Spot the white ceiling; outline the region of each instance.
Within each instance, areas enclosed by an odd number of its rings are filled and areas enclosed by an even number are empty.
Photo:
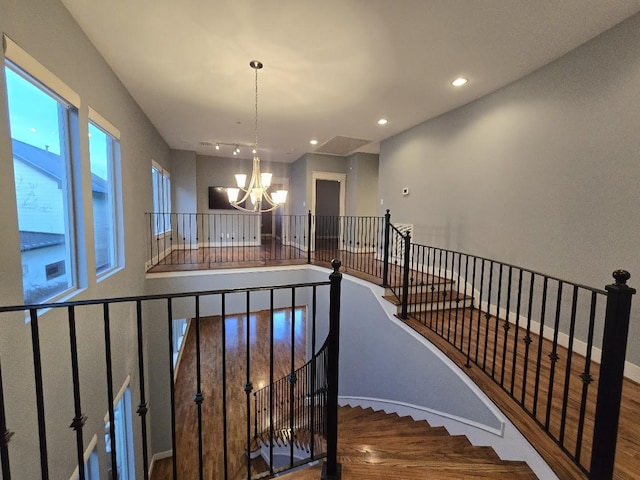
[[[254,141],[254,72],[248,65],[253,58],[265,63],[259,73],[259,143],[261,160],[292,162],[338,135],[372,141],[357,151],[377,152],[379,141],[498,89],[548,63],[640,10],[639,0],[179,0],[61,0],[168,143],[174,149],[194,150],[201,154],[217,154],[204,142],[249,145]],[[449,83],[459,75],[470,78],[467,86],[456,89]],[[390,122],[383,127],[376,123],[383,116]],[[251,158],[249,150],[244,148],[241,157]],[[230,147],[217,155],[231,156]],[[308,142],[315,137],[319,143],[314,147]]]

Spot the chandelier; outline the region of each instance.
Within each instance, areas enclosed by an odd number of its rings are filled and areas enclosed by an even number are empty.
[[[278,190],[270,194],[268,190],[271,185],[272,173],[261,173],[258,153],[258,70],[263,68],[263,64],[259,61],[253,59],[249,64],[255,71],[255,142],[253,148],[253,166],[251,176],[247,185],[247,174],[235,174],[237,188],[227,188],[227,195],[230,203],[235,209],[252,212],[266,212],[271,211],[279,207],[285,203],[287,195],[287,190]],[[254,208],[247,208],[247,200],[249,199]],[[241,191],[243,195],[239,198]]]

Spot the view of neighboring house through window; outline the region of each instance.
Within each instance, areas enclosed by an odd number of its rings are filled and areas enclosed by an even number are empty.
[[[94,232],[96,267],[97,275],[106,272],[117,266],[117,229],[115,175],[116,163],[119,157],[119,141],[93,122],[89,122],[89,142]]]
[[[187,327],[187,320],[184,318],[180,319],[173,319],[172,324],[172,334],[173,364],[175,368],[179,355],[181,346],[183,342]]]
[[[153,161],[152,166],[153,205],[154,221],[154,234],[157,235],[163,234],[171,230],[171,199],[170,178],[169,173]]]
[[[71,176],[70,127],[71,118],[77,119],[77,111],[61,98],[14,65],[8,62],[5,68],[13,158],[14,174],[25,303],[30,304],[40,303],[76,288],[72,181]]]

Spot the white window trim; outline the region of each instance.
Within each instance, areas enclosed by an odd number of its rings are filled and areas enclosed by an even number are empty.
[[[80,96],[58,77],[23,49],[8,36],[3,34],[2,41],[6,67],[6,60],[29,76],[28,81],[33,82],[61,103],[66,104],[67,108],[74,108],[76,120],[78,120],[81,103]],[[48,299],[46,303],[65,301],[70,299],[84,290],[82,282],[83,275],[80,271],[81,266],[86,264],[86,259],[80,257],[77,242],[77,238],[74,233],[69,239],[73,253],[70,264],[74,277],[74,286]],[[76,181],[73,177],[76,173],[76,166],[72,161],[69,166],[72,177],[69,187],[73,192],[74,203],[71,207],[74,225],[70,230],[75,232],[77,218],[75,218],[77,197],[76,186]],[[41,309],[37,311],[40,317],[51,309]],[[25,323],[31,322],[28,313],[25,318]],[[72,127],[73,120],[69,119],[68,128]],[[72,144],[68,148],[72,150]]]
[[[80,96],[60,79],[24,50],[7,35],[3,33],[3,45],[5,58],[16,64],[23,70],[38,81],[54,92],[70,104],[79,109],[81,105]]]
[[[99,113],[90,106],[88,106],[88,117],[89,121],[93,122],[108,133],[119,141],[120,141],[120,130],[107,120]]]
[[[124,257],[122,253],[124,249],[123,232],[122,206],[121,165],[121,159],[116,159],[114,155],[112,168],[114,205],[113,206],[115,232],[113,240],[115,244],[115,251],[114,266],[97,274],[97,280],[98,282],[110,276],[114,273],[124,268]],[[113,137],[120,144],[120,130],[90,106],[88,106],[88,120]]]
[[[154,234],[155,238],[162,238],[167,235],[171,233],[172,228],[171,223],[171,211],[167,212],[151,212],[154,214],[162,213],[165,214],[169,214],[169,228],[163,231],[156,232],[154,227]],[[156,170],[169,180],[169,183],[171,183],[171,177],[170,172],[165,169],[158,163],[152,159],[151,161],[152,165],[152,169]],[[170,211],[172,207],[171,196],[171,192],[170,188],[168,194],[169,195]],[[163,196],[164,198],[164,191]]]
[[[91,456],[94,451],[97,451],[97,436],[98,435],[94,434],[85,451],[83,456],[83,460],[85,465],[89,462]],[[76,468],[72,474],[69,480],[79,480],[79,469],[76,465]]]

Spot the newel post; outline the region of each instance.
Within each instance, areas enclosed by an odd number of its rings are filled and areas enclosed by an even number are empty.
[[[387,287],[389,286],[388,280],[389,270],[389,258],[390,236],[390,220],[391,214],[388,208],[385,215],[384,233],[383,270],[383,279],[382,286]]]
[[[338,271],[342,263],[335,258],[332,262],[333,271],[330,276],[330,280],[329,335],[328,347],[327,396],[327,428],[326,432],[327,452],[327,459],[322,470],[322,480],[339,480],[341,476],[341,466],[337,462],[338,420],[338,385],[339,363],[340,317],[340,302],[342,274]]]
[[[630,276],[628,271],[618,270],[612,273],[616,283],[606,286],[607,294],[607,301],[597,399],[590,471],[590,480],[611,480],[613,475],[624,369],[632,296],[637,292],[626,284]]]
[[[402,303],[401,308],[401,318],[405,320],[408,316],[409,277],[410,269],[411,241],[411,235],[409,231],[407,231],[404,240],[404,250],[403,273]]]
[[[311,252],[312,244],[312,214],[310,209],[308,213],[307,232],[308,230],[307,243],[307,263],[310,264],[312,263],[312,256]]]

